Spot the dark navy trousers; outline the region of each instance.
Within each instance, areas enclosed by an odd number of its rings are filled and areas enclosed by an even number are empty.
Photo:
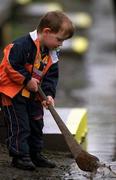
[[[12,100],[11,98],[12,104],[13,105],[7,106],[3,106],[4,115],[7,128],[7,144],[9,151],[10,156],[26,156],[32,153],[40,152],[42,150],[43,146],[43,141],[42,137],[43,133],[42,130],[44,125],[43,120],[43,108],[41,104],[41,102],[37,101],[33,100],[35,99],[23,97],[21,94],[17,94]]]

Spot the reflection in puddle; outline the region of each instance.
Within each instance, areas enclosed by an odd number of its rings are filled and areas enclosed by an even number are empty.
[[[90,173],[86,173],[78,169],[75,163],[71,164],[71,166],[67,173],[65,175],[64,179],[67,180],[72,180],[70,179],[77,180],[88,180],[86,179],[93,180],[97,180],[102,179],[102,178],[107,180],[111,178],[116,178],[116,162],[111,162],[113,163],[108,164],[110,163],[101,164],[101,166],[102,167],[98,168],[97,172]]]

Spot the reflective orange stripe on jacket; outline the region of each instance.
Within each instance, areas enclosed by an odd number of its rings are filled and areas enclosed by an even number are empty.
[[[2,62],[0,66],[0,93],[2,93],[12,98],[13,97],[22,89],[24,85],[23,86],[23,82],[25,78],[25,77],[19,73],[20,72],[14,70],[10,64],[9,61],[9,55],[10,51],[13,46],[13,44],[9,44],[5,49],[4,52],[4,56]]]

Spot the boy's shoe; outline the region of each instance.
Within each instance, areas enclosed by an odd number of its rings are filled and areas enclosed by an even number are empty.
[[[31,160],[30,157],[19,157],[21,158],[17,157],[13,157],[11,165],[14,167],[24,170],[31,170],[29,171],[34,170],[35,170],[36,167]]]
[[[32,160],[33,163],[38,167],[42,167],[51,168],[55,168],[56,166],[56,164],[52,162],[42,155],[43,154],[38,153],[36,154],[31,156]]]

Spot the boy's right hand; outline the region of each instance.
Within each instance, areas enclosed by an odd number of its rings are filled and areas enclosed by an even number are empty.
[[[39,80],[35,78],[31,78],[31,79],[27,84],[26,89],[33,92],[37,92],[38,90],[38,84],[41,82]]]

